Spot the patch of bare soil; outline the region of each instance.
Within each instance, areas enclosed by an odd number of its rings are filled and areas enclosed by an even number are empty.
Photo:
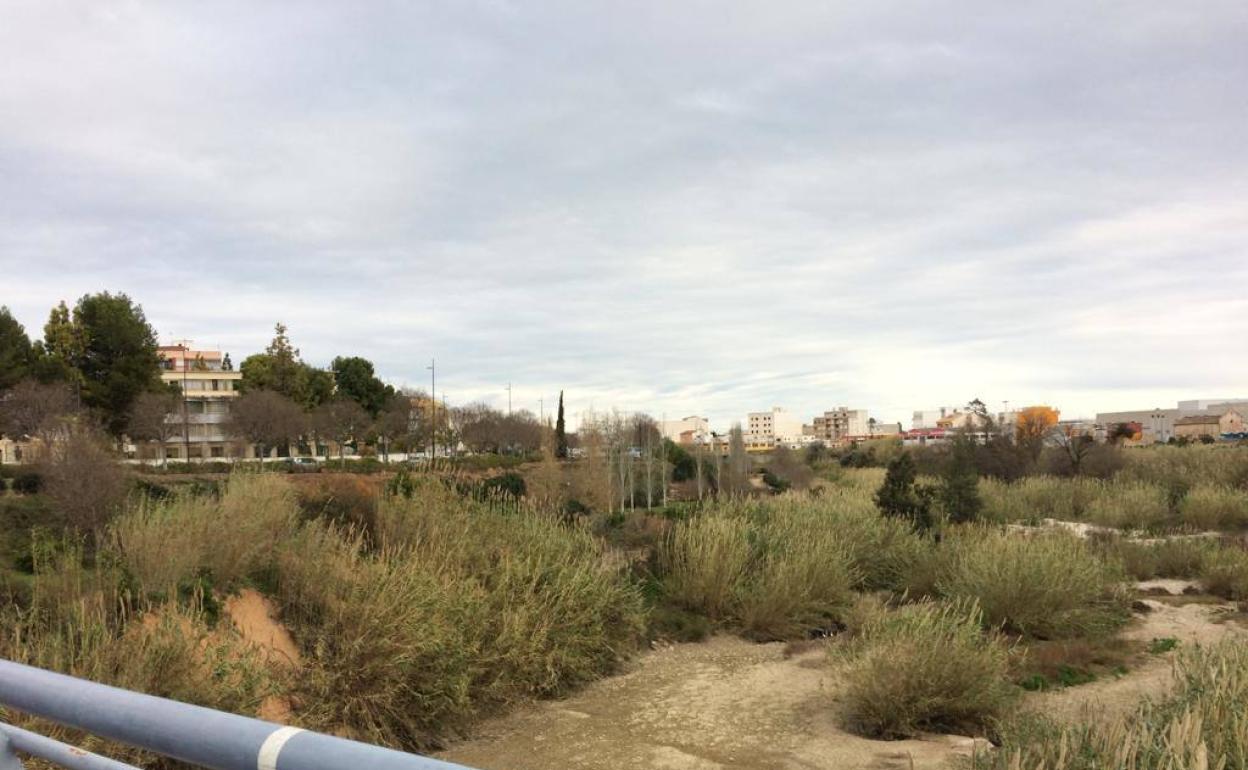
[[[971,753],[973,740],[957,736],[932,736],[906,741],[875,741],[847,733],[838,722],[836,703],[838,686],[821,646],[786,657],[784,644],[754,644],[735,637],[718,636],[705,643],[672,646],[644,654],[627,674],[599,681],[564,701],[539,703],[482,724],[476,738],[451,747],[441,758],[488,770],[548,770],[553,767],[589,770],[652,768],[664,770],[834,770],[943,767],[950,758]]]
[[[1126,716],[1146,698],[1160,699],[1173,687],[1172,673],[1173,659],[1177,651],[1189,646],[1213,644],[1229,635],[1248,633],[1244,627],[1232,622],[1224,622],[1226,614],[1234,610],[1234,605],[1225,602],[1174,604],[1146,598],[1141,601],[1149,610],[1137,617],[1123,632],[1123,637],[1147,644],[1155,639],[1173,638],[1180,641],[1176,652],[1148,655],[1141,664],[1119,678],[1103,678],[1084,685],[1028,695],[1027,705],[1048,716],[1065,721],[1084,721]],[[1148,581],[1140,584],[1141,588],[1155,587],[1181,594],[1189,581]]]
[[[299,650],[287,628],[276,619],[276,608],[269,599],[253,589],[244,589],[239,593],[227,598],[223,604],[224,613],[231,621],[244,642],[258,650],[263,660],[271,666],[287,669],[299,668],[301,662]],[[291,703],[286,697],[272,695],[265,698],[259,706],[257,716],[267,721],[284,724],[290,722],[293,716]]]

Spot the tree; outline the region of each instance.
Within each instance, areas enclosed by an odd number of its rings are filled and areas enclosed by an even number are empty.
[[[374,365],[366,359],[359,357],[337,357],[330,363],[338,395],[353,399],[372,416],[377,416],[395,390],[375,376]]]
[[[768,466],[768,471],[788,488],[800,490],[808,489],[814,478],[814,472],[795,452],[784,446],[778,446],[773,450]]]
[[[77,396],[81,394],[82,374],[77,367],[84,348],[81,329],[73,323],[71,312],[65,302],[61,301],[50,313],[44,328],[44,339],[35,345],[34,373],[41,382],[67,382]]]
[[[884,482],[874,497],[875,503],[884,515],[900,518],[908,521],[915,530],[922,533],[930,530],[934,525],[931,507],[931,492],[927,488],[916,485],[917,471],[909,452],[902,452],[889,462]]]
[[[351,441],[357,440],[367,434],[370,428],[371,418],[362,406],[350,398],[337,398],[320,405],[312,414],[312,424],[318,435],[327,437],[338,443],[340,459],[345,459],[345,445]]]
[[[55,444],[39,465],[45,492],[73,530],[93,536],[98,544],[107,522],[122,508],[129,486],[129,475],[110,450],[107,442],[97,429],[76,423],[62,441]]]
[[[254,354],[246,358],[239,367],[243,377],[240,389],[244,392],[251,390],[270,390],[290,398],[306,410],[310,410],[330,400],[334,396],[335,384],[333,373],[318,369],[301,360],[298,349],[293,347],[287,334],[287,327],[280,322],[275,325],[275,336],[263,353]]]
[[[59,440],[64,439],[77,409],[77,400],[67,384],[61,382],[44,384],[28,378],[0,396],[0,433],[15,438],[27,436],[38,439],[41,445],[40,451],[46,452]]]
[[[181,434],[184,428],[181,420],[177,418],[180,407],[180,398],[171,391],[156,392],[156,391],[141,393],[136,399],[130,415],[128,433],[133,438],[158,443],[158,456],[163,466],[167,468],[167,441]]]
[[[296,403],[285,395],[267,390],[254,390],[244,393],[232,403],[227,429],[234,436],[260,448],[259,455],[262,462],[272,449],[293,441],[302,434],[306,422],[304,414]]]
[[[751,467],[751,462],[745,446],[743,432],[739,424],[734,424],[729,433],[729,452],[726,472],[720,477],[722,482],[718,487],[719,491],[734,495],[742,495],[747,493],[751,487],[749,478]]]
[[[1051,407],[1045,406],[1031,406],[1019,410],[1015,428],[1015,439],[1018,444],[1026,449],[1033,459],[1038,458],[1043,447],[1045,438],[1059,421],[1059,413]]]
[[[976,446],[972,439],[964,433],[954,439],[951,455],[941,478],[937,493],[942,508],[950,520],[955,523],[963,523],[977,520],[982,509],[982,501],[978,493],[978,475],[975,462]]]
[[[120,436],[124,431],[134,401],[140,393],[161,389],[160,364],[155,333],[140,307],[124,294],[103,293],[83,296],[74,308],[72,321],[81,344],[79,357],[73,362],[81,375],[83,405],[98,412],[110,435]]]
[[[563,391],[561,389],[559,397],[557,417],[555,427],[555,454],[558,459],[563,460],[568,458],[568,441],[566,433],[566,429]]]
[[[34,356],[34,350],[24,328],[11,313],[8,307],[0,305],[0,392],[6,391],[28,376]]]
[[[407,436],[411,429],[411,417],[412,411],[410,399],[402,393],[392,392],[379,412],[374,423],[374,430],[381,445],[384,459],[388,463],[391,444]]]

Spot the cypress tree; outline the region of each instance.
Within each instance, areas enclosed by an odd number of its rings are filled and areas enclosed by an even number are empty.
[[[978,493],[978,472],[975,462],[975,443],[969,436],[961,435],[955,439],[951,456],[942,476],[939,492],[939,498],[943,509],[951,522],[957,523],[970,522],[978,519],[982,508],[982,501]]]
[[[563,391],[560,391],[556,424],[555,428],[556,446],[556,456],[560,459],[566,459],[568,456],[568,445],[566,433],[565,417],[563,395]]]

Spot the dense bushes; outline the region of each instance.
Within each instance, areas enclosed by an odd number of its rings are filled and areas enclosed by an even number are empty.
[[[828,492],[816,498],[788,494],[759,502],[723,504],[676,525],[661,554],[664,584],[671,600],[719,621],[740,624],[755,637],[782,638],[830,626],[848,603],[850,588],[905,590],[928,546],[903,521],[881,517],[864,493],[845,490]]]
[[[220,497],[183,493],[163,501],[141,500],[114,522],[109,531],[109,549],[115,552],[137,586],[146,593],[165,594],[188,580],[202,576],[221,589],[229,589],[249,579],[261,579],[273,568],[277,553],[295,530],[299,510],[293,490],[285,479],[270,473],[237,473],[229,479]]]
[[[389,498],[379,506],[379,551],[369,552],[359,537],[345,539],[318,522],[307,525],[280,558],[278,595],[285,614],[308,653],[297,694],[309,707],[300,713],[311,725],[344,730],[357,737],[410,748],[430,746],[462,729],[474,715],[519,699],[555,694],[609,672],[633,647],[646,625],[640,594],[618,570],[604,566],[600,545],[584,529],[567,527],[552,519],[526,514],[501,515],[456,498],[439,483],[417,486],[411,499]]]
[[[853,730],[872,737],[903,738],[923,730],[945,732],[981,732],[1002,714],[1012,699],[1013,690],[1005,679],[1008,663],[1007,649],[998,638],[981,632],[982,616],[974,602],[949,604],[921,602],[870,618],[844,652],[843,662],[846,687],[845,718]]]
[[[1236,547],[1223,547],[1208,553],[1203,563],[1200,581],[1205,590],[1212,594],[1236,601],[1248,600],[1248,552]]]
[[[947,546],[953,550],[949,563],[937,581],[937,589],[943,597],[979,602],[986,624],[1014,633],[1043,639],[1104,636],[1122,626],[1129,617],[1129,596],[1123,583],[1124,576],[1116,564],[1101,559],[1085,542],[1069,534],[1053,532],[1024,536],[995,533],[967,534]]]
[[[1241,529],[1248,525],[1248,491],[1237,490],[1230,487],[1205,483],[1201,483],[1191,488],[1179,503],[1179,514],[1183,523],[1189,527],[1198,530],[1224,530]]]

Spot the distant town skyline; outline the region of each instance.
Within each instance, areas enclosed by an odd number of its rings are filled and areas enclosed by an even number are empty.
[[[593,408],[708,417],[718,427],[778,404],[804,418],[844,404],[904,424],[912,411],[981,398],[991,406],[1051,404],[1070,417],[1244,394],[1248,380],[1248,134],[1247,16],[1236,2],[1047,3],[1018,8],[977,0],[923,4],[467,3],[374,6],[168,3],[14,4],[0,28],[0,200],[0,298],[37,338],[51,305],[94,291],[123,291],[141,304],[163,340],[187,338],[243,356],[264,348],[280,320],[309,361],[322,366],[339,353],[367,356],[387,382],[427,388],[429,359],[438,359],[439,385],[457,403],[479,399],[531,409],[567,390],[570,415]]]

